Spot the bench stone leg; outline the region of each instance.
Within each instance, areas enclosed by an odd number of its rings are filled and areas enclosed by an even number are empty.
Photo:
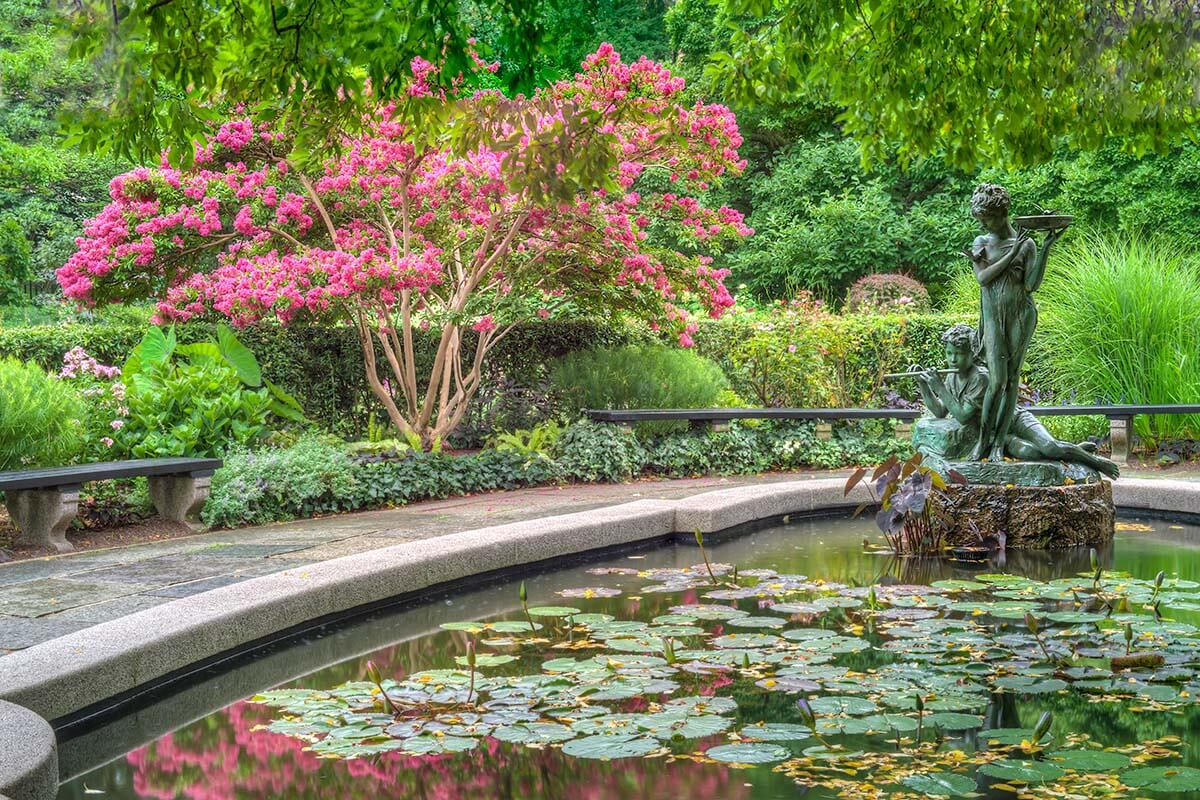
[[[18,543],[44,547],[52,547],[59,553],[71,552],[76,548],[64,538],[67,528],[77,514],[79,495],[78,487],[65,487],[53,489],[32,489],[6,492],[6,507],[19,532]]]
[[[912,433],[912,424],[908,422],[900,422],[895,425],[894,432],[894,438],[901,440],[906,440],[911,439]]]
[[[816,427],[816,439],[823,441],[830,441],[833,437],[832,423],[826,422],[817,422]]]
[[[1128,465],[1132,441],[1132,420],[1128,418],[1110,418],[1110,434],[1112,454],[1112,460],[1121,465]]]
[[[211,477],[167,476],[148,477],[149,494],[160,517],[167,520],[185,522],[195,527],[199,524],[199,514],[210,493]]]

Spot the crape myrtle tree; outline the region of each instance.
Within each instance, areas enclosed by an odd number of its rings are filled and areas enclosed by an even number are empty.
[[[303,317],[343,321],[358,330],[368,384],[398,430],[430,447],[458,425],[478,387],[486,357],[517,323],[548,316],[567,306],[572,313],[628,313],[691,344],[693,310],[717,316],[734,302],[709,254],[751,232],[737,211],[702,202],[713,182],[744,167],[735,117],[725,106],[682,102],[683,81],[647,58],[628,65],[607,44],[586,59],[576,77],[511,100],[494,91],[445,91],[431,62],[415,58],[405,97],[383,103],[314,170],[289,162],[290,132],[234,113],[194,154],[194,167],[140,168],[113,179],[110,204],[87,224],[77,251],[57,273],[65,295],[86,304],[156,296],[162,322],[216,313],[242,326],[271,316],[284,323]],[[419,375],[416,337],[428,329],[438,342],[431,367]]]

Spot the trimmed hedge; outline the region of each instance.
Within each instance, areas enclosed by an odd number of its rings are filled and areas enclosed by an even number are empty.
[[[323,428],[347,439],[362,438],[369,418],[383,416],[365,383],[357,339],[351,328],[262,324],[239,331],[239,337],[256,355],[266,376],[299,399],[309,417]],[[932,314],[905,317],[870,315],[825,315],[812,321],[814,340],[824,343],[818,358],[834,386],[837,403],[849,406],[879,406],[878,376],[883,372],[901,369],[912,363],[939,364],[944,357],[939,334],[962,317]],[[590,321],[546,321],[520,326],[507,335],[490,355],[481,397],[495,403],[497,395],[515,396],[523,391],[528,419],[502,423],[526,428],[544,419],[559,416],[562,410],[537,388],[547,386],[550,369],[555,359],[572,352],[652,342],[649,332]],[[57,372],[66,351],[78,344],[102,362],[120,364],[144,334],[144,326],[120,324],[64,324],[60,325],[0,328],[0,356],[15,355]],[[755,335],[753,319],[744,316],[717,320],[703,320],[694,336],[697,353],[715,361],[729,378],[732,391],[750,403],[756,395],[729,357],[734,345]],[[197,341],[214,335],[212,324],[191,323],[177,327],[181,342]],[[431,332],[417,337],[419,373],[427,368],[437,344]],[[480,434],[467,419],[454,446],[479,446],[490,430]],[[916,394],[912,382],[898,382],[893,388],[909,399]],[[467,349],[474,333],[467,331]],[[480,430],[490,427],[481,419]],[[1031,351],[1031,363],[1039,354]]]

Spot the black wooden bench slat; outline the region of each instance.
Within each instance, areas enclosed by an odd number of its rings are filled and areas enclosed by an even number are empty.
[[[876,419],[916,420],[923,412],[913,409],[810,408],[728,408],[724,409],[631,409],[621,410],[599,409],[585,411],[586,416],[597,422],[624,423],[685,420],[700,422],[720,422],[738,419],[783,419],[832,421],[837,420]],[[1111,419],[1128,418],[1141,415],[1184,414],[1200,414],[1199,404],[1111,405],[1026,406],[1035,416],[1100,415]]]
[[[0,491],[14,491],[27,489],[50,488],[76,485],[86,482],[145,476],[185,475],[199,477],[211,473],[223,465],[221,459],[181,458],[154,458],[84,464],[62,467],[40,468],[16,471],[0,472]]]

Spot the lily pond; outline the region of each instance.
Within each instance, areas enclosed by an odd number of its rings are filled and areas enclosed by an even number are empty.
[[[586,800],[649,798],[1200,797],[1200,759],[1194,747],[1200,716],[1200,527],[1127,518],[1110,548],[1010,553],[979,561],[895,559],[863,544],[879,538],[871,522],[806,519],[730,538],[622,553],[429,599],[271,649],[63,742],[61,798],[564,798]]]

